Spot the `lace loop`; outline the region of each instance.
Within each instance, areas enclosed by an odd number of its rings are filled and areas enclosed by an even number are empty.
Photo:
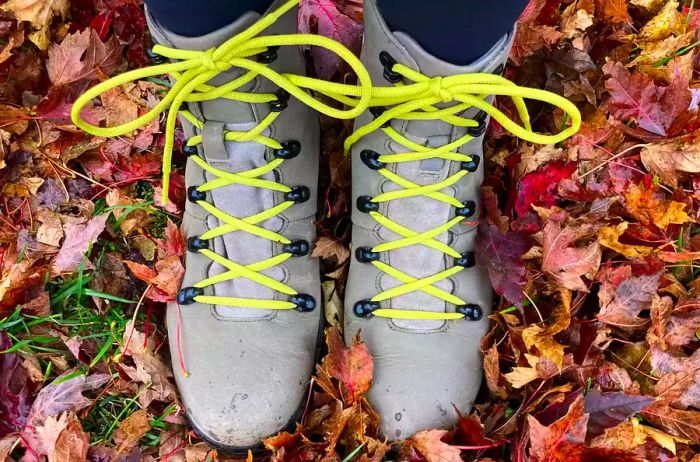
[[[298,0],[289,0],[275,11],[263,17],[252,26],[231,38],[219,46],[205,51],[175,49],[157,45],[153,47],[153,53],[177,61],[130,71],[100,83],[89,89],[76,100],[71,111],[71,119],[76,126],[87,132],[98,136],[111,137],[129,134],[144,126],[167,111],[165,142],[163,157],[163,202],[167,204],[175,127],[178,112],[190,120],[186,111],[179,111],[183,103],[223,98],[252,103],[269,102],[275,100],[275,95],[257,95],[236,90],[257,77],[264,77],[305,104],[322,113],[334,118],[351,119],[366,111],[371,97],[371,79],[367,71],[356,56],[341,44],[327,37],[309,34],[258,36],[285,13],[298,4]],[[159,103],[144,114],[131,121],[112,127],[100,127],[89,123],[81,118],[81,112],[93,99],[114,88],[138,80],[157,76],[167,73],[176,81]],[[357,74],[359,86],[335,84],[304,76],[277,72],[254,59],[256,55],[270,48],[281,46],[315,46],[324,48],[338,55]],[[334,93],[345,99],[348,104],[348,109],[339,109],[311,96],[309,90]],[[234,67],[242,70],[245,74],[218,88],[207,84],[214,77]]]

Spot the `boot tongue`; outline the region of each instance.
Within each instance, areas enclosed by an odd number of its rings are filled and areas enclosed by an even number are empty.
[[[232,37],[247,29],[260,19],[261,15],[255,12],[247,12],[234,22],[203,36],[191,37],[182,36],[167,30],[159,24],[147,13],[147,18],[152,35],[156,42],[165,46],[178,49],[203,51],[219,46]],[[200,102],[201,109],[204,119],[230,123],[240,123],[251,122],[256,119],[250,104],[221,99]],[[207,83],[216,86],[224,84],[239,76],[244,72],[240,69],[234,68],[220,74]],[[249,91],[255,86],[255,79],[239,89],[242,91]]]

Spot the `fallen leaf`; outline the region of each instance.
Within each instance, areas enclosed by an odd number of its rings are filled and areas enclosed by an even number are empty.
[[[664,404],[654,404],[640,413],[645,419],[661,428],[671,434],[691,441],[696,444],[700,444],[700,412],[688,410],[680,410]]]
[[[630,184],[625,195],[625,201],[627,209],[641,222],[645,224],[653,224],[661,229],[665,229],[670,224],[682,224],[693,221],[684,210],[686,208],[686,204],[674,201],[665,200],[651,189]]]
[[[339,265],[344,263],[348,259],[350,252],[347,246],[338,240],[320,236],[317,240],[310,256],[330,260]]]
[[[117,452],[121,453],[135,446],[138,442],[151,428],[150,419],[145,409],[139,409],[120,422],[117,429],[114,434],[114,439],[118,446]]]
[[[412,436],[408,441],[425,459],[428,462],[462,462],[461,454],[461,450],[446,443],[442,442],[442,438],[447,434],[447,430],[428,430],[419,432]]]
[[[42,28],[49,25],[49,21],[55,16],[59,16],[65,18],[69,8],[68,0],[9,0],[0,7],[3,11],[11,13],[14,17],[21,21],[28,21],[37,29]]]
[[[602,393],[595,389],[591,389],[585,398],[584,405],[584,412],[588,413],[589,417],[587,431],[588,436],[596,436],[602,434],[606,429],[611,428],[623,422],[655,402],[653,397],[629,395],[621,392],[612,392]]]
[[[75,271],[78,268],[90,246],[96,241],[98,236],[104,231],[108,215],[104,214],[93,217],[86,224],[69,223],[64,227],[65,239],[53,263],[52,271],[56,274]]]
[[[640,128],[657,135],[665,136],[675,119],[689,107],[691,96],[687,80],[679,78],[667,87],[661,87],[656,85],[650,76],[641,72],[630,73],[626,67],[616,62],[608,62],[603,67],[603,71],[611,77],[606,80],[605,85],[611,97],[609,102],[613,115],[618,119],[622,121],[634,119]]]
[[[576,227],[562,226],[561,222],[549,219],[544,226],[542,269],[552,275],[561,286],[570,290],[588,291],[588,285],[582,280],[583,275],[592,280],[600,265],[602,253],[598,242],[594,242],[582,247],[573,246],[576,241],[592,232],[584,227]]]
[[[121,62],[121,48],[115,36],[103,43],[93,29],[86,29],[66,36],[60,44],[51,44],[48,53],[47,70],[49,78],[54,85],[65,85],[80,80],[90,80],[98,77],[98,71],[105,75],[109,75],[115,71]]]
[[[679,178],[686,174],[696,174],[700,172],[700,140],[671,140],[667,142],[655,143],[646,144],[641,150],[640,155],[644,166],[651,172],[659,176],[660,180],[664,183],[674,188],[678,187]]]
[[[627,222],[622,222],[614,226],[605,226],[598,230],[598,242],[603,246],[613,250],[623,255],[628,258],[640,258],[649,255],[654,252],[653,248],[641,245],[634,245],[624,244],[619,241],[620,238],[625,232],[630,224]]]
[[[569,178],[577,169],[576,163],[557,160],[546,164],[534,171],[523,176],[518,183],[516,195],[516,200],[515,209],[518,215],[522,216],[530,212],[531,205],[535,205],[545,207],[550,207],[557,204],[559,200],[557,193],[558,184],[563,180]]]
[[[326,338],[329,353],[323,360],[321,367],[332,377],[340,381],[343,395],[349,404],[357,402],[370,389],[373,373],[373,361],[365,344],[361,342],[359,335],[354,338],[350,347],[346,347],[337,329],[332,328],[327,331]]]
[[[615,269],[605,267],[597,277],[601,284],[598,296],[601,307],[597,317],[600,321],[622,329],[629,329],[633,330],[641,327],[648,323],[648,319],[640,318],[640,313],[649,308],[659,286],[661,273],[647,275],[633,276],[632,269],[628,264]]]

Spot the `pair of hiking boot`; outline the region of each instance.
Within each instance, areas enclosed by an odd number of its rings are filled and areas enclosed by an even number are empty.
[[[166,30],[149,16],[149,27],[158,45],[153,50],[171,62],[127,73],[92,88],[77,101],[72,114],[77,126],[97,135],[114,136],[130,132],[167,111],[164,179],[166,192],[177,115],[185,132],[187,202],[181,227],[187,240],[186,271],[177,300],[168,305],[167,321],[176,380],[191,424],[208,443],[233,452],[258,445],[261,439],[286,428],[299,417],[319,348],[323,324],[318,260],[310,256],[314,242],[319,152],[318,111],[337,118],[355,118],[355,130],[346,143],[352,155],[352,257],[345,299],[344,334],[349,341],[360,331],[373,356],[375,376],[369,398],[381,417],[381,431],[390,440],[405,438],[420,430],[452,425],[457,417],[454,406],[467,413],[481,383],[480,341],[487,329],[492,291],[486,273],[475,264],[475,241],[483,167],[482,139],[491,116],[514,134],[533,142],[553,143],[576,132],[580,118],[574,105],[545,91],[521,88],[500,77],[514,37],[507,35],[476,63],[458,67],[431,56],[406,34],[389,31],[373,0],[365,0],[365,34],[360,60],[341,45],[323,37],[297,34],[297,2],[278,0],[265,15],[250,12],[224,28],[201,37],[182,37]],[[167,73],[174,84],[161,103],[139,119],[119,127],[95,127],[79,119],[80,109],[103,91],[136,79]],[[335,84],[305,77],[305,66],[297,45],[322,46],[344,58],[359,77],[357,86]],[[522,97],[549,101],[569,114],[572,125],[556,136],[538,134],[531,131]],[[512,97],[523,125],[513,122],[491,104],[495,94]],[[343,104],[332,106],[310,95],[320,93]]]

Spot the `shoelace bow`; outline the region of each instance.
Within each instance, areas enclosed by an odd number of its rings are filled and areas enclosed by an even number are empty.
[[[356,56],[340,43],[325,37],[308,34],[257,36],[297,4],[299,0],[289,0],[278,9],[262,18],[246,30],[234,36],[218,47],[204,51],[182,50],[157,45],[152,49],[155,54],[176,61],[130,71],[96,85],[79,97],[72,108],[71,115],[74,125],[96,136],[111,137],[132,133],[167,111],[163,167],[163,202],[167,203],[176,120],[179,113],[200,131],[205,123],[186,110],[181,108],[183,104],[223,98],[253,104],[270,104],[271,111],[256,127],[246,132],[226,131],[225,141],[256,142],[278,152],[299,150],[297,145],[283,144],[262,134],[279,116],[290,95],[319,112],[335,118],[352,119],[368,108],[371,96],[371,78]],[[295,255],[288,248],[296,244],[283,236],[262,227],[261,223],[283,212],[294,204],[308,199],[308,191],[259,178],[281,166],[287,156],[281,155],[259,168],[233,173],[212,167],[197,153],[196,146],[202,142],[202,135],[195,135],[188,140],[184,149],[195,163],[215,178],[187,192],[193,194],[197,204],[220,220],[220,226],[209,230],[191,243],[196,250],[228,270],[196,283],[194,287],[184,288],[178,295],[178,303],[200,303],[264,309],[298,309],[302,311],[313,309],[316,302],[308,295],[299,293],[293,288],[260,272],[280,264]],[[101,127],[90,124],[80,118],[81,110],[95,98],[119,85],[168,73],[175,82],[162,100],[148,112],[129,122],[115,127]],[[353,86],[342,85],[293,74],[281,74],[271,69],[261,57],[275,53],[279,46],[320,46],[339,55],[357,73],[360,92]],[[250,186],[285,193],[285,201],[265,211],[243,218],[231,216],[205,200],[207,191],[235,184]],[[234,231],[244,231],[286,246],[283,253],[249,265],[241,265],[209,250],[205,241]],[[204,295],[203,288],[239,277],[247,278],[288,296],[287,300],[268,300]],[[307,90],[346,95],[352,103],[347,110],[336,109],[312,97]],[[258,94],[237,90],[259,76],[268,79],[283,91],[276,94]],[[242,75],[221,86],[208,85],[207,81],[232,68],[243,69]]]
[[[395,87],[373,87],[371,105],[375,120],[356,130],[345,142],[346,150],[363,137],[380,129],[392,140],[409,151],[397,154],[381,154],[366,150],[361,153],[362,162],[401,188],[372,197],[363,196],[358,199],[358,209],[368,213],[382,226],[398,234],[402,238],[382,243],[370,249],[356,249],[360,261],[370,263],[403,284],[377,294],[371,299],[358,301],[354,307],[355,314],[362,317],[374,315],[387,318],[429,320],[480,319],[483,313],[481,308],[435,286],[437,282],[449,278],[474,265],[473,254],[461,254],[447,245],[435,239],[475,213],[477,205],[472,201],[462,202],[442,191],[478,168],[479,158],[455,151],[485,131],[487,114],[500,123],[507,131],[524,140],[540,144],[557,143],[577,133],[581,123],[581,116],[575,105],[561,96],[543,90],[521,87],[498,75],[478,73],[431,78],[395,61],[389,56],[380,57],[385,67],[385,74]],[[414,196],[422,196],[456,207],[455,217],[441,226],[419,233],[403,226],[377,211],[380,203]],[[428,277],[416,278],[380,261],[380,253],[420,244],[455,258],[455,265]],[[391,127],[389,123],[392,119],[413,120],[437,120],[468,129],[465,135],[441,147],[430,147],[414,142]],[[461,163],[459,171],[440,182],[421,186],[392,172],[387,165],[393,163],[418,161],[430,158],[438,158]],[[562,109],[570,121],[570,126],[553,135],[537,133],[532,130],[524,99],[538,100]],[[434,312],[381,307],[380,303],[416,291],[422,291],[455,306],[455,312]],[[518,112],[521,126],[484,99],[487,95],[506,96],[512,99]],[[472,107],[480,109],[479,120],[467,118],[459,114]],[[346,104],[353,104],[353,100],[346,94],[326,94]],[[452,104],[445,108],[435,107],[440,104]],[[353,96],[360,96],[362,92],[358,88]]]

